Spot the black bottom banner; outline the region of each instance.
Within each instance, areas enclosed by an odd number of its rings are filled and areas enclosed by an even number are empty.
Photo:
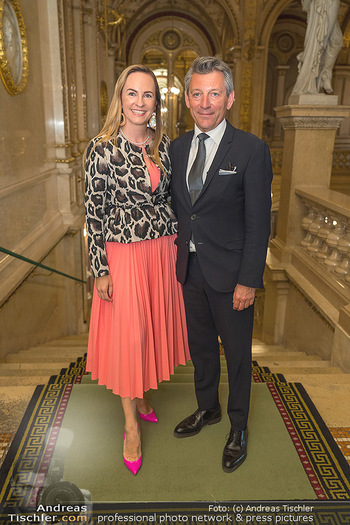
[[[74,523],[95,525],[104,524],[132,523],[145,524],[194,524],[201,523],[245,525],[249,524],[258,525],[262,524],[283,525],[299,524],[330,525],[350,525],[350,501],[323,501],[305,500],[303,501],[257,501],[251,502],[247,501],[205,502],[197,502],[130,503],[90,503],[92,502],[46,505],[40,504],[36,509],[29,512],[24,509],[15,509],[6,514],[1,514],[1,522],[7,525],[20,523],[25,524],[65,524]]]

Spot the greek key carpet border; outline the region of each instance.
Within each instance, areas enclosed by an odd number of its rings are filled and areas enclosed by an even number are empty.
[[[335,441],[301,383],[268,383],[268,387],[290,435],[297,452],[318,499],[343,500],[350,500],[350,468]]]

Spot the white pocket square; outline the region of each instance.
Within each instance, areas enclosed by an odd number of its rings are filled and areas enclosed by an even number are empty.
[[[236,166],[229,169],[220,169],[219,171],[219,175],[229,175],[236,174],[237,172],[237,168]]]

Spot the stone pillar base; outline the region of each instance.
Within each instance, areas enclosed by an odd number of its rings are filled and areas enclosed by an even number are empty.
[[[268,253],[264,277],[265,292],[264,311],[262,331],[262,339],[265,343],[270,344],[283,345],[283,338],[287,300],[289,285],[283,266],[282,267],[269,249]]]
[[[340,367],[344,372],[350,372],[350,354],[349,350],[350,346],[350,304],[340,310],[339,320],[339,324],[336,326],[334,336],[332,354],[332,365]]]
[[[317,94],[309,94],[291,95],[288,100],[288,105],[305,105],[309,106],[318,105],[327,105],[331,106],[332,105],[337,106],[338,102],[338,95],[330,95],[319,93]]]

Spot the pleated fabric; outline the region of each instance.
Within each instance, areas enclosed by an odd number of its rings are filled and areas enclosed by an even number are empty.
[[[188,345],[186,324],[181,285],[177,281],[175,272],[176,247],[174,243],[175,235],[126,244],[113,242],[106,243],[106,248],[110,274],[113,281],[113,302],[109,303],[100,299],[95,288],[93,298],[87,360],[87,369],[98,382],[122,397],[139,398],[149,389],[156,389],[159,382],[169,379],[177,365],[186,363],[190,358]]]

